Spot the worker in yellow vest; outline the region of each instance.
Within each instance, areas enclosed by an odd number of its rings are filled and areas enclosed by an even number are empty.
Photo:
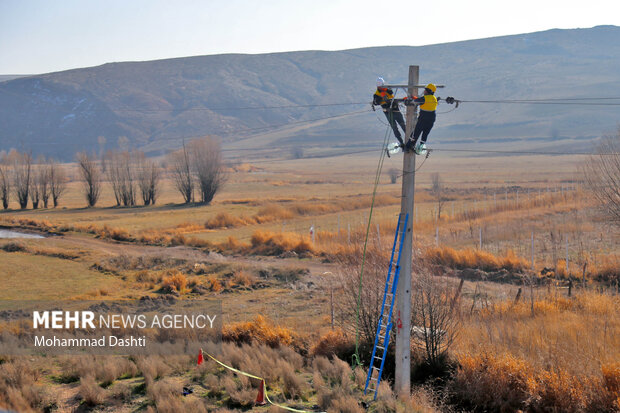
[[[425,151],[427,139],[436,119],[436,110],[438,103],[438,98],[434,95],[437,89],[437,88],[433,83],[429,83],[424,90],[424,95],[420,97],[415,96],[410,99],[405,98],[405,104],[414,104],[419,105],[419,116],[411,139],[407,143],[406,150],[414,150],[418,153]],[[416,147],[416,144],[421,135],[421,141]],[[449,104],[448,99],[453,100],[452,98],[447,98],[446,100]]]

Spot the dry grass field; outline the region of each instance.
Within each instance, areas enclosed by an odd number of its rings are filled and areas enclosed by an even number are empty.
[[[204,296],[222,301],[225,344],[216,352],[224,363],[267,379],[269,393],[277,403],[308,411],[365,412],[360,402],[372,400],[362,394],[366,370],[348,366],[355,339],[347,313],[341,279],[347,268],[357,275],[367,228],[378,153],[327,158],[255,160],[228,169],[227,182],[210,205],[184,205],[167,178],[155,206],[126,208],[116,207],[111,189],[106,185],[97,207],[86,209],[79,182],[71,181],[58,209],[0,211],[0,227],[41,232],[46,238],[0,240],[0,299],[137,299],[168,294],[185,301]],[[416,177],[415,248],[414,261],[451,285],[463,280],[454,314],[458,327],[442,373],[417,375],[411,397],[397,399],[389,387],[389,370],[376,402],[369,405],[368,412],[490,411],[620,411],[620,297],[617,292],[620,273],[620,233],[600,216],[579,175],[579,157],[539,156],[468,157],[438,151],[423,164]],[[183,357],[109,358],[38,358],[0,357],[0,405],[20,411],[271,411],[284,411],[274,407],[252,407],[258,384],[209,361],[197,369],[194,354]],[[391,184],[387,170],[401,167],[402,157],[386,159],[377,192],[368,242],[376,261],[376,283],[381,290],[400,206],[401,181]],[[430,189],[435,172],[443,181],[441,219],[437,218],[438,201]],[[330,292],[336,290],[336,331],[330,327],[332,302]],[[413,364],[424,365],[424,351],[416,344]],[[192,386],[194,394],[181,396],[183,386]]]

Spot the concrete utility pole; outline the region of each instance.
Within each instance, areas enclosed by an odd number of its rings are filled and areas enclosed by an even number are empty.
[[[397,289],[397,307],[396,322],[397,326],[395,348],[395,390],[397,394],[410,395],[410,371],[411,291],[411,282],[413,220],[415,183],[415,152],[411,150],[404,153],[403,162],[401,214],[410,214],[404,238],[399,279]],[[419,82],[419,66],[409,66],[408,89],[408,96],[417,96],[417,89]],[[406,117],[406,141],[410,137],[417,121],[417,106],[407,106]]]

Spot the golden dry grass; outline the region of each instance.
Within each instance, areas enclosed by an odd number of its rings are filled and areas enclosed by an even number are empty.
[[[620,357],[620,296],[581,291],[575,298],[552,295],[534,301],[533,309],[528,299],[515,304],[511,301],[499,302],[466,319],[454,349],[459,363],[459,367],[453,388],[465,402],[486,409],[505,409],[578,411],[612,411],[619,408],[620,390],[617,384],[620,379],[618,365]]]

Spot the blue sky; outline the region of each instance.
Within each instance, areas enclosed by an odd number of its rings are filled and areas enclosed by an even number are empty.
[[[0,0],[0,74],[34,74],[96,65],[116,61],[136,61],[221,53],[260,53],[316,49],[331,50],[390,45],[422,45],[529,32],[558,28],[590,27],[605,24],[620,25],[620,0],[591,0],[587,2],[570,0],[525,0],[508,2],[499,0],[438,0],[426,2],[411,0],[376,1],[358,0],[184,0],[177,1],[163,0]]]

